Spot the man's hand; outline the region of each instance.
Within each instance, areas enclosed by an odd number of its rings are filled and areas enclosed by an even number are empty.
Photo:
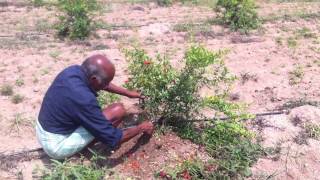
[[[130,91],[128,95],[129,98],[138,98],[143,99],[146,97],[144,96],[143,96],[141,92],[134,91]]]
[[[144,99],[145,97],[142,95],[143,94],[137,91],[131,91],[122,87],[114,85],[113,83],[109,83],[104,89],[105,90],[112,93],[116,93],[117,94],[126,96],[130,98],[140,98]]]
[[[154,129],[154,125],[149,121],[146,121],[144,122],[139,125],[138,125],[142,132],[150,135],[153,133]]]
[[[120,144],[129,140],[135,136],[141,133],[144,133],[151,136],[153,132],[154,128],[154,126],[151,122],[147,121],[144,122],[140,124],[140,125],[125,129],[123,132],[123,135],[121,141],[120,139]]]

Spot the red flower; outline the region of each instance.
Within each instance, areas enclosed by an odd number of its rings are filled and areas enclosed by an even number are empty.
[[[160,177],[162,178],[166,178],[167,176],[167,175],[164,171],[160,171],[159,174]]]
[[[217,168],[215,165],[211,164],[210,165],[206,165],[205,168],[205,170],[210,172],[216,170]]]
[[[127,83],[131,81],[131,78],[127,78],[129,79],[125,80],[125,83]]]
[[[152,63],[149,61],[144,61],[144,63],[143,61],[144,65],[148,65]]]
[[[182,178],[187,180],[191,180],[192,177],[191,176],[187,170],[185,170],[184,172],[183,170],[181,177],[182,175]]]
[[[127,156],[129,159],[133,154],[132,153],[128,153]]]
[[[132,164],[133,167],[138,168],[140,167],[139,162],[137,161],[133,161]]]

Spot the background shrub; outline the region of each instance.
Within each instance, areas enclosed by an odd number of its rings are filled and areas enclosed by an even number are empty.
[[[173,1],[174,0],[156,0],[159,6],[168,6],[172,5]]]
[[[11,85],[7,84],[3,84],[0,89],[0,94],[4,96],[9,96],[13,95],[13,87]]]
[[[255,5],[254,0],[218,0],[217,5],[217,11],[220,13],[219,16],[224,24],[230,25],[230,27],[234,30],[239,30],[244,32],[248,32],[249,30],[258,28],[260,23],[257,13],[255,10],[256,6]]]
[[[89,36],[90,33],[93,29],[93,24],[92,17],[95,11],[99,9],[99,5],[97,1],[95,0],[58,0],[58,6],[60,10],[63,13],[59,17],[60,20],[56,27],[58,31],[58,35],[61,37],[68,37],[71,39],[83,39]]]
[[[31,0],[31,3],[35,6],[40,6],[44,5],[44,0]]]

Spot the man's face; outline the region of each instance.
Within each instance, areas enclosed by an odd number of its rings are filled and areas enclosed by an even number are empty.
[[[95,76],[92,76],[90,79],[90,83],[92,87],[95,91],[99,91],[104,89],[107,85],[108,86],[111,81],[112,81],[113,77],[111,78],[109,78],[101,79]]]
[[[105,81],[101,83],[101,85],[102,89],[106,88],[110,83],[113,79],[113,75],[111,78],[107,78],[104,80]]]

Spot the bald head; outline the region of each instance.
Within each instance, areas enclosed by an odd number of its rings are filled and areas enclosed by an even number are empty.
[[[89,82],[93,89],[97,91],[101,90],[112,81],[113,78],[115,73],[115,68],[114,66],[108,58],[102,55],[98,54],[99,55],[94,55],[87,58],[82,64],[82,68],[86,74],[86,75],[89,80]]]

